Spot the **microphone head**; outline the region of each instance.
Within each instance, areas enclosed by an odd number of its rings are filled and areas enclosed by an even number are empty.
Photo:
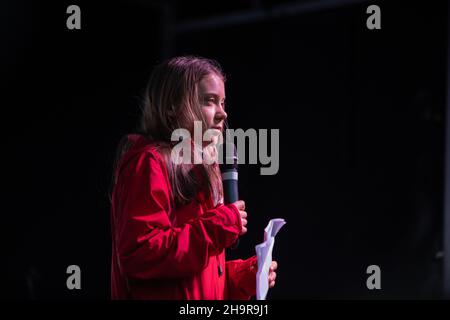
[[[218,146],[219,156],[219,162],[220,168],[222,172],[232,170],[237,170],[238,165],[238,161],[237,150],[235,144],[231,142],[225,142],[227,143],[223,143]]]

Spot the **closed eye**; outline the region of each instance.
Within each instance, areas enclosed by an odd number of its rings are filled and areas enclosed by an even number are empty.
[[[204,103],[209,105],[210,104],[215,104],[216,102],[216,98],[212,97],[207,97],[205,98],[204,99]]]
[[[225,108],[225,98],[224,100],[220,102],[220,97],[214,94],[210,94],[212,95],[206,95],[203,99],[204,103],[209,105],[210,104],[220,104],[222,108]]]

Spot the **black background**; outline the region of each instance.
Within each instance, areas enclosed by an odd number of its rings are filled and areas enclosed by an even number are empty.
[[[213,3],[172,1],[61,2],[54,4],[25,1],[7,1],[0,10],[2,95],[4,181],[1,242],[2,297],[26,299],[108,299],[110,269],[109,188],[116,145],[121,136],[135,130],[139,113],[140,96],[153,66],[167,56],[195,54],[218,59],[228,76],[227,93],[229,122],[232,128],[280,129],[280,169],[276,176],[260,176],[260,165],[240,165],[240,196],[246,202],[249,215],[249,233],[243,237],[237,250],[228,252],[230,259],[254,255],[254,246],[262,241],[263,229],[270,218],[283,217],[288,222],[276,239],[274,257],[279,263],[277,286],[269,292],[269,299],[338,298],[440,298],[442,294],[442,227],[444,131],[448,4],[444,1],[427,2],[389,1],[360,2],[261,21],[194,31],[174,36],[172,45],[164,49],[162,4],[174,6],[173,23],[251,9],[252,1],[218,1]],[[380,265],[382,274],[382,290],[369,291],[366,286],[366,267],[372,264]],[[82,269],[82,289],[71,291],[66,288],[66,268],[74,263]],[[381,7],[382,30],[368,30],[366,8],[371,3]],[[73,3],[81,7],[81,30],[68,30],[66,8]],[[267,10],[290,1],[261,1],[262,7]]]

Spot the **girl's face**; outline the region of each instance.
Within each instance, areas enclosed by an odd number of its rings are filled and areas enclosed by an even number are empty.
[[[205,77],[200,81],[198,89],[199,89],[200,100],[202,107],[202,113],[206,121],[207,128],[203,128],[204,130],[209,129],[215,129],[223,133],[224,123],[227,117],[225,110],[225,88],[224,83],[221,77],[213,73]]]

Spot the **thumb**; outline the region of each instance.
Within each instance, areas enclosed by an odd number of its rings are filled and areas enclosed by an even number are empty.
[[[245,202],[243,200],[239,200],[235,202],[235,204],[239,210],[245,210]]]

